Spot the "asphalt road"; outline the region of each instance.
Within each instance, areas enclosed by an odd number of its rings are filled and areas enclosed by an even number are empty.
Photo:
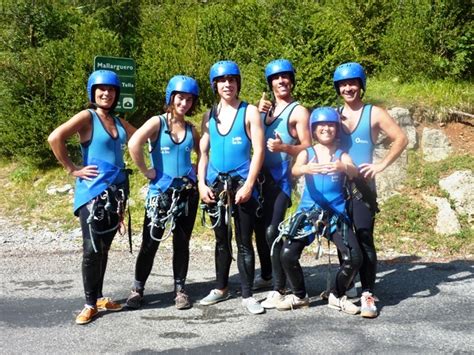
[[[159,250],[146,290],[146,305],[141,310],[104,313],[89,325],[79,326],[74,323],[75,316],[81,309],[84,303],[80,271],[81,255],[78,250],[72,252],[39,250],[26,252],[2,245],[0,249],[1,255],[0,341],[3,353],[195,353],[199,354],[218,353],[257,354],[280,353],[291,354],[316,353],[474,353],[473,280],[473,261],[454,260],[446,262],[426,261],[408,257],[382,261],[379,268],[377,290],[380,313],[377,319],[364,319],[359,316],[350,316],[329,308],[317,297],[326,285],[327,259],[319,264],[309,256],[303,262],[311,305],[308,309],[283,312],[271,310],[262,315],[250,315],[243,309],[238,291],[238,276],[234,262],[231,271],[232,298],[217,305],[205,307],[195,304],[191,310],[175,310],[173,301],[170,250]],[[104,289],[107,295],[124,302],[130,289],[135,259],[123,249],[112,251]],[[193,251],[188,280],[188,292],[195,301],[203,298],[214,285],[214,265],[211,251]],[[264,299],[266,291],[256,293],[257,299]]]

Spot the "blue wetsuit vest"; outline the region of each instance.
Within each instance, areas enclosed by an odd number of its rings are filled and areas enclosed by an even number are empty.
[[[150,154],[150,158],[152,166],[156,171],[156,178],[150,182],[149,187],[148,197],[157,195],[167,190],[171,185],[174,178],[188,177],[196,183],[196,175],[191,162],[191,155],[194,145],[194,140],[192,132],[192,126],[186,123],[185,128],[185,135],[181,142],[175,142],[169,133],[166,132],[170,129],[164,115],[159,116],[160,122],[160,129],[156,141],[152,143],[152,150]]]
[[[74,213],[77,214],[77,210],[82,206],[100,194],[112,184],[121,184],[127,179],[123,154],[126,147],[127,135],[125,128],[117,117],[113,117],[117,132],[117,137],[113,138],[105,128],[102,122],[94,110],[89,109],[92,119],[92,132],[91,139],[87,142],[81,144],[81,150],[83,158],[83,165],[97,165],[99,173],[97,177],[89,181],[81,178],[76,178],[76,186],[74,200]]]
[[[237,111],[236,116],[228,133],[224,135],[219,132],[217,125],[217,120],[214,114],[214,110],[211,110],[209,121],[210,149],[210,155],[206,178],[208,184],[213,184],[220,173],[226,173],[232,176],[240,176],[243,180],[247,178],[249,172],[250,162],[251,142],[246,132],[245,121],[246,111],[248,104],[245,102],[241,102]]]
[[[341,172],[337,172],[333,174],[305,174],[305,187],[297,212],[304,211],[317,207],[342,217],[348,221],[349,219],[347,215],[345,207],[346,203],[344,193],[345,174]],[[318,162],[316,153],[313,147],[310,147],[306,149],[308,156],[307,162],[312,160],[315,156],[315,161]],[[341,158],[343,151],[339,149],[335,153],[332,161],[334,161]]]
[[[371,128],[371,117],[372,105],[364,105],[359,121],[353,132],[349,134],[345,133],[343,129],[341,129],[341,149],[348,153],[357,167],[364,163],[372,163],[373,159],[374,143],[372,139]],[[342,109],[338,110],[342,113]]]
[[[274,180],[281,188],[284,193],[289,197],[291,197],[291,172],[290,167],[292,159],[292,156],[285,152],[270,152],[266,147],[263,168],[264,170],[270,172]],[[275,138],[275,132],[277,132],[281,138],[283,143],[292,145],[296,143],[297,139],[290,134],[289,125],[289,120],[292,112],[299,103],[295,101],[287,105],[281,113],[269,124],[267,124],[265,119],[268,113],[261,114],[265,131],[265,141],[271,138]]]

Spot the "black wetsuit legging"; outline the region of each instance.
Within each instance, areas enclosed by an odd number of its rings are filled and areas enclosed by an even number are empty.
[[[286,279],[285,274],[281,265],[280,257],[280,253],[282,246],[282,242],[277,243],[274,247],[273,256],[270,256],[270,249],[274,241],[279,236],[278,226],[285,216],[286,211],[290,203],[290,199],[281,189],[279,185],[275,183],[272,177],[266,174],[264,183],[262,187],[264,200],[263,207],[263,215],[256,219],[255,227],[256,243],[260,261],[262,278],[267,280],[273,277],[273,290],[280,291],[285,289]]]
[[[339,230],[335,232],[331,235],[331,239],[342,255],[343,262],[340,267],[336,275],[336,279],[331,287],[331,291],[338,297],[343,296],[359,269],[362,263],[362,254],[359,245],[355,236],[350,228],[348,228],[345,243]],[[299,262],[303,249],[307,244],[302,240],[285,240],[280,254],[282,265],[291,288],[294,295],[300,298],[306,297],[306,291],[303,271]]]
[[[108,259],[108,254],[111,244],[118,229],[99,235],[93,232],[94,236],[94,243],[98,252],[93,249],[89,227],[87,220],[90,214],[89,208],[91,207],[92,201],[78,209],[83,238],[83,250],[82,273],[86,304],[95,307],[97,299],[103,297],[102,291],[104,278]],[[100,220],[95,220],[93,224],[94,231],[106,231],[118,224],[119,216],[111,212],[109,221],[107,214],[102,214],[103,218]],[[101,211],[97,211],[96,216],[101,215]]]
[[[188,198],[188,212],[187,217],[184,213],[176,219],[176,228],[172,232],[173,236],[172,240],[173,246],[173,271],[175,292],[184,290],[185,283],[188,270],[189,260],[189,244],[196,216],[199,199],[198,193],[195,189],[187,190],[187,193],[182,195],[179,200]],[[152,239],[150,235],[150,220],[145,213],[143,228],[141,247],[136,262],[134,288],[143,292],[147,279],[151,272],[153,265],[155,256],[159,246],[160,242]],[[157,239],[161,239],[164,233],[164,229],[158,228],[153,228],[153,237]]]
[[[254,251],[252,241],[253,230],[255,223],[257,203],[252,196],[247,202],[237,205],[233,204],[234,233],[236,237],[237,250],[237,264],[239,272],[241,284],[242,297],[245,298],[252,296],[252,289],[254,277],[255,261]],[[217,289],[223,289],[227,288],[232,257],[230,246],[230,239],[228,233],[228,228],[224,220],[224,210],[222,207],[222,215],[221,222],[214,229],[216,241],[215,252],[215,261],[217,285]],[[223,183],[219,181],[217,185],[214,189],[216,196],[223,190]],[[237,191],[240,185],[237,181],[233,180],[233,191]],[[211,217],[211,222],[215,225],[216,219]]]
[[[376,200],[375,184],[373,180],[368,184],[364,179],[359,178],[354,180],[362,196],[354,196],[349,200],[348,209],[350,217],[353,222],[357,237],[363,256],[363,262],[359,271],[362,289],[362,292],[366,291],[373,292],[375,284],[377,268],[377,258],[373,235],[375,218],[375,211],[378,211]]]

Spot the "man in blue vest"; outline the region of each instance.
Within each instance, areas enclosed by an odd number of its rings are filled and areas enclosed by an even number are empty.
[[[291,204],[291,192],[292,188],[291,165],[293,158],[302,150],[311,145],[311,138],[309,130],[309,111],[292,97],[292,91],[296,83],[295,76],[295,70],[291,62],[285,59],[278,59],[270,62],[265,69],[265,77],[274,97],[273,101],[266,100],[265,93],[259,103],[259,109],[265,133],[266,148],[265,157],[259,182],[261,197],[263,197],[263,206],[261,215],[257,218],[255,230],[257,248],[260,260],[261,270],[261,275],[256,277],[254,289],[270,286],[273,287],[262,304],[264,308],[275,308],[278,302],[282,300],[286,286],[286,278],[280,260],[280,252],[283,242],[275,243],[272,257],[270,257],[270,248],[279,234],[278,226],[285,216],[286,210]]]
[[[359,272],[362,286],[361,309],[361,316],[369,318],[377,317],[377,310],[375,303],[374,289],[376,276],[377,260],[373,234],[375,215],[378,210],[376,198],[375,176],[383,171],[397,159],[408,144],[408,138],[384,108],[363,103],[362,98],[366,88],[366,75],[363,67],[359,63],[351,62],[342,64],[336,68],[333,79],[334,86],[337,93],[344,101],[344,105],[339,109],[342,119],[341,148],[349,154],[359,170],[359,176],[352,180],[350,188],[351,196],[348,208],[364,258],[364,260]],[[378,136],[382,131],[391,142],[391,146],[385,157],[377,163],[373,163],[373,152]]]
[[[232,241],[232,217],[234,220],[236,241],[238,250],[237,261],[241,284],[242,298],[242,305],[252,314],[264,313],[264,308],[252,295],[255,265],[252,238],[256,215],[257,204],[254,187],[264,156],[264,135],[257,107],[240,100],[238,96],[241,88],[241,80],[240,69],[234,61],[219,61],[212,66],[210,72],[210,83],[213,90],[218,96],[219,102],[203,116],[200,145],[201,156],[198,164],[199,190],[201,198],[210,212],[216,239],[215,258],[217,286],[199,303],[205,306],[211,305],[229,298],[228,281],[232,255],[231,245]]]

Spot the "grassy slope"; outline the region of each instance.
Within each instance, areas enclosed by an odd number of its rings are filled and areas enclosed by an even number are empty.
[[[436,210],[426,204],[421,196],[425,193],[440,196],[445,196],[438,186],[438,179],[455,170],[472,168],[474,161],[473,155],[456,155],[445,161],[434,163],[424,163],[417,152],[411,152],[409,156],[409,178],[400,195],[394,197],[385,202],[377,218],[376,231],[376,242],[379,250],[386,251],[422,255],[432,254],[445,256],[470,257],[474,254],[474,232],[472,226],[468,226],[466,218],[461,218],[462,230],[459,234],[447,237],[438,235],[433,231],[435,220]],[[48,186],[60,187],[68,183],[73,185],[74,181],[59,168],[42,171],[14,163],[0,162],[0,179],[3,189],[0,199],[1,214],[13,217],[16,222],[45,226],[53,229],[57,228],[70,229],[78,226],[76,218],[72,216],[72,195],[56,195],[50,196],[45,193]],[[374,80],[369,83],[370,90],[366,95],[367,100],[388,107],[397,106],[412,107],[429,107],[433,110],[446,112],[446,108],[453,108],[473,113],[472,91],[467,83],[438,82],[410,84]],[[131,209],[135,234],[140,230],[143,217],[143,195],[140,190],[147,184],[142,174],[134,173],[131,179]],[[199,210],[193,239],[212,240],[212,233],[201,226]]]

